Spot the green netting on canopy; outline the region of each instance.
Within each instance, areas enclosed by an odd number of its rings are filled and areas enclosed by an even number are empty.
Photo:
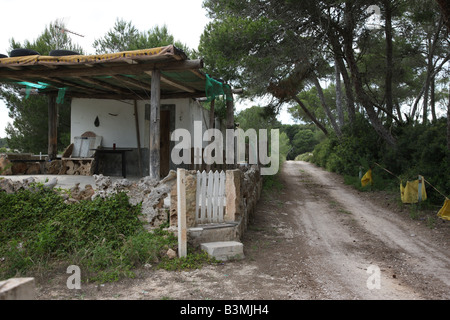
[[[19,82],[17,83],[26,86],[26,94],[25,98],[28,99],[31,92],[31,89],[43,90],[50,86],[49,84],[41,82],[36,83],[26,82]],[[61,105],[64,101],[65,94],[66,92],[66,88],[59,88],[56,102]]]
[[[209,102],[210,101],[214,100],[217,96],[225,95],[227,101],[231,101],[233,100],[231,92],[231,87],[228,85],[216,80],[212,78],[207,74],[206,75],[206,79],[205,92]]]

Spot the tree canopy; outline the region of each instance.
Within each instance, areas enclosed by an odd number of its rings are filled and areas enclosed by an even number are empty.
[[[30,152],[37,153],[41,152],[46,154],[48,146],[48,105],[46,97],[36,96],[24,96],[19,94],[19,89],[14,86],[4,86],[0,88],[0,96],[5,102],[9,110],[9,115],[13,120],[5,129],[7,136],[9,148]],[[33,41],[26,40],[22,43],[18,42],[13,38],[10,41],[10,50],[21,48],[31,49],[36,51],[42,55],[49,55],[51,50],[68,50],[77,52],[83,55],[83,50],[79,45],[75,44],[67,33],[61,32],[61,28],[64,28],[64,23],[60,20],[56,20],[48,25],[42,33]],[[63,150],[70,142],[70,103],[66,101],[58,107],[58,148]]]
[[[446,95],[448,88],[448,79],[445,68],[450,57],[448,31],[444,26],[444,18],[436,2],[431,0],[381,0],[377,1],[357,0],[316,1],[308,0],[207,0],[203,3],[212,21],[205,29],[200,41],[199,52],[204,58],[209,72],[220,74],[224,80],[245,89],[249,96],[269,96],[273,98],[269,106],[277,111],[282,104],[290,104],[294,116],[307,118],[326,134],[332,132],[340,136],[344,125],[353,125],[356,113],[361,113],[367,118],[377,134],[393,148],[398,143],[390,127],[409,121],[436,121],[439,115],[447,108]],[[374,24],[369,24],[374,6],[380,10]],[[334,99],[330,101],[329,86],[334,83]],[[304,99],[306,92],[311,92],[310,99]]]
[[[140,31],[133,25],[132,21],[126,21],[122,19],[117,19],[114,26],[102,37],[94,41],[93,46],[97,54],[110,53],[148,48],[154,48],[173,44],[187,54],[189,54],[190,50],[186,45],[179,41],[175,41],[174,36],[170,34],[167,25],[157,26],[145,31]]]

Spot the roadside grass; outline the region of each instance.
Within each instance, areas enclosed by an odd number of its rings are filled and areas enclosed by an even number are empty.
[[[277,175],[269,175],[263,176],[263,191],[272,193],[273,192],[278,193],[282,191],[284,187],[283,183],[281,181],[279,174],[275,174]]]
[[[394,205],[398,207],[402,212],[405,211],[411,220],[424,221],[426,226],[431,229],[435,227],[438,220],[436,213],[440,207],[432,204],[431,202],[427,200],[416,204],[404,204],[401,199],[400,193],[399,182],[391,179],[384,179],[378,176],[373,176],[373,184],[365,187],[362,187],[361,183],[358,177],[344,175],[344,183],[353,187],[359,191],[364,192],[382,191],[392,196]]]
[[[152,231],[145,230],[141,217],[141,205],[130,205],[126,193],[118,193],[105,198],[98,197],[93,200],[87,200],[72,204],[66,204],[58,191],[45,189],[41,184],[36,184],[29,190],[22,190],[14,194],[0,193],[0,280],[15,277],[24,277],[33,276],[42,280],[50,272],[66,268],[70,265],[78,265],[82,271],[82,281],[102,283],[113,282],[125,277],[130,278],[135,277],[134,270],[146,264],[151,264],[157,268],[176,270],[199,268],[206,264],[216,262],[203,252],[190,250],[186,258],[168,259],[166,253],[168,249],[176,250],[178,244],[176,236],[165,229],[166,225]]]

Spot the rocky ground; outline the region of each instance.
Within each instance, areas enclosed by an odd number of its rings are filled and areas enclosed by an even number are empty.
[[[379,192],[359,192],[343,184],[343,178],[304,162],[286,162],[282,170],[281,181],[284,186],[283,190],[263,193],[243,240],[246,259],[207,266],[199,270],[175,272],[154,269],[150,266],[137,271],[137,277],[103,285],[83,284],[80,290],[69,290],[66,285],[68,275],[63,272],[49,275],[38,283],[37,298],[43,300],[51,299],[146,300],[180,299],[207,300],[363,300],[380,299],[387,300],[408,299],[427,300],[431,299],[446,300],[450,298],[450,223],[432,215],[433,220],[412,220],[408,213],[408,207],[400,204],[396,195]]]

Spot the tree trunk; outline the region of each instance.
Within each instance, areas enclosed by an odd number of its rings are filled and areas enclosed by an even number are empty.
[[[450,156],[450,85],[449,87],[449,94],[447,110],[447,148],[449,152],[449,158]]]
[[[361,75],[354,55],[353,46],[353,36],[354,24],[350,5],[347,2],[345,9],[344,22],[345,20],[345,28],[343,33],[344,45],[344,53],[351,72],[353,83],[357,98],[366,111],[370,121],[373,127],[380,137],[384,139],[388,144],[394,147],[396,146],[396,140],[391,134],[383,125],[378,117],[373,105],[370,99],[364,91]]]
[[[424,94],[423,113],[423,123],[428,123],[428,100],[431,94],[430,92],[432,83],[434,80],[436,68],[433,62],[433,58],[435,54],[436,49],[440,41],[439,36],[444,23],[444,19],[443,15],[441,15],[437,25],[433,31],[433,35],[428,35],[427,66],[427,76],[425,86]]]
[[[307,108],[303,103],[297,96],[293,96],[292,99],[299,104],[299,105],[308,117],[312,120],[314,124],[328,136],[328,131],[317,119]]]
[[[344,83],[346,98],[347,106],[347,110],[350,124],[352,125],[354,122],[356,117],[355,106],[355,101],[353,91],[353,87],[345,65],[344,60],[343,54],[341,50],[341,46],[338,35],[335,32],[331,31],[328,34],[335,56],[335,61],[336,61]]]
[[[437,119],[435,107],[435,78],[434,76],[431,80],[430,87],[430,107],[432,115],[432,121],[435,122],[436,122]]]
[[[385,8],[385,27],[386,49],[386,69],[385,88],[386,104],[386,108],[391,115],[393,111],[393,97],[392,88],[393,66],[393,53],[392,30],[392,8],[390,4],[390,0],[384,0]],[[388,124],[392,124],[392,119],[388,114]]]
[[[437,0],[437,2],[439,5],[441,9],[441,11],[444,17],[444,21],[448,29],[450,29],[450,4],[448,0]]]
[[[337,136],[340,137],[342,134],[339,126],[337,125],[336,120],[329,107],[327,103],[326,102],[324,94],[319,82],[316,76],[314,76],[313,79],[314,84],[318,92],[319,98],[321,102],[323,108],[330,122],[330,123],[334,130]]]
[[[396,102],[395,105],[398,118],[399,121],[402,122],[403,122],[402,113],[401,115],[401,110],[400,106],[398,102]]]
[[[337,59],[335,56],[335,81],[336,101],[336,106],[338,114],[338,122],[341,129],[344,125],[345,120],[344,119],[343,103],[342,98],[342,93],[341,82],[340,69],[338,65]]]
[[[428,103],[430,87],[432,68],[433,68],[432,63],[432,57],[431,52],[428,52],[427,63],[427,76],[425,84],[423,102],[423,115],[422,113],[423,120],[423,124],[426,124],[428,121]],[[429,49],[431,46],[431,39],[428,39],[428,43]]]
[[[413,118],[414,118],[417,108],[417,106],[425,90],[426,84],[427,81],[425,81],[417,97],[416,98],[414,103],[411,109],[410,117]],[[440,71],[445,64],[446,62],[450,60],[450,52],[439,64],[437,67],[435,67],[430,77],[432,78],[435,77],[438,72],[440,72]]]

